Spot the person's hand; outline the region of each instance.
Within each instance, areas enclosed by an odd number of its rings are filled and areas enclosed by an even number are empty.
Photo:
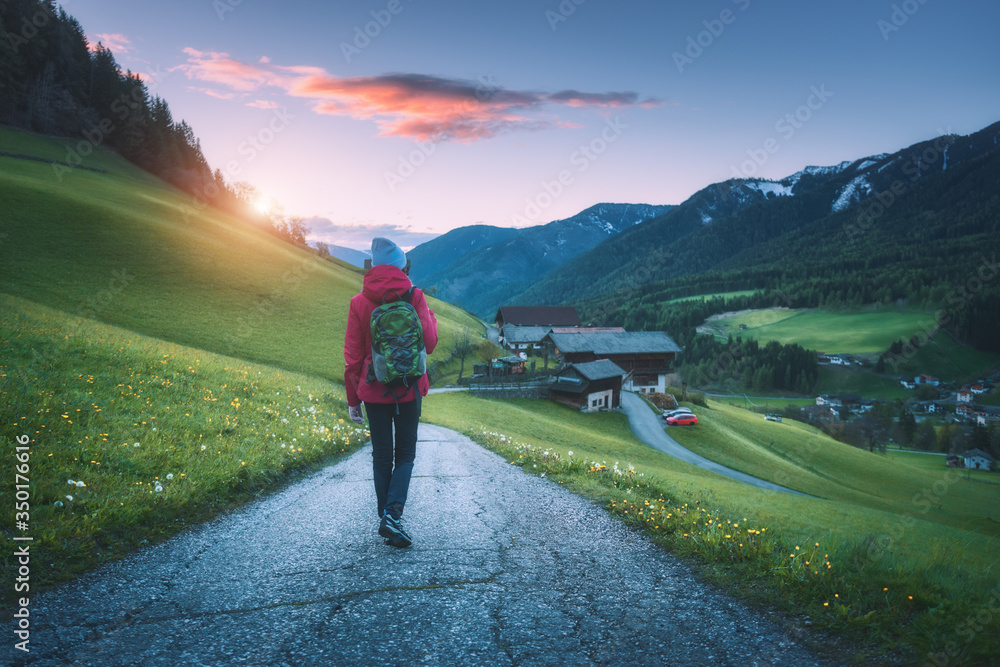
[[[352,421],[362,426],[365,423],[362,406],[360,404],[356,406],[349,406],[349,415]]]

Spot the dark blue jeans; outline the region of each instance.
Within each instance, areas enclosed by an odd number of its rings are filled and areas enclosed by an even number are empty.
[[[406,500],[415,457],[418,425],[421,411],[421,399],[418,394],[417,400],[397,404],[392,403],[386,404],[365,403],[372,443],[374,484],[377,500],[378,517],[382,516],[384,509],[397,520],[401,516]]]

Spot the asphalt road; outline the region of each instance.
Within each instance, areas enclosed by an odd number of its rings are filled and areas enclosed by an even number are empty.
[[[628,416],[631,429],[638,438],[650,446],[691,464],[762,489],[802,495],[807,495],[729,468],[705,458],[683,447],[666,433],[662,419],[652,411],[641,397],[631,392],[621,393],[621,406]]]
[[[410,550],[387,547],[377,535],[369,447],[268,498],[194,528],[31,600],[31,665],[368,665],[391,664],[468,665],[827,665],[802,643],[808,634],[773,615],[752,609],[700,580],[672,556],[611,518],[604,510],[545,479],[529,475],[452,431],[423,424],[405,518],[416,542]],[[23,663],[8,632],[0,653],[2,664]]]

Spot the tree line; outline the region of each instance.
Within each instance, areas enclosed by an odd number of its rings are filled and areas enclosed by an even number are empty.
[[[104,44],[89,45],[81,24],[51,0],[2,0],[0,10],[0,123],[44,134],[73,138],[67,145],[66,163],[80,166],[100,147],[114,150],[129,161],[167,181],[198,200],[241,217],[292,243],[305,243],[305,228],[301,218],[287,218],[277,209],[261,215],[252,210],[257,191],[247,183],[228,184],[220,170],[211,170],[192,128],[185,120],[175,121],[166,100],[149,92],[157,78],[122,70],[111,51]]]

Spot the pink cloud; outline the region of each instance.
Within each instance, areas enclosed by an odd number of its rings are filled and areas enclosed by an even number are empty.
[[[94,51],[98,42],[102,43],[105,47],[117,55],[122,55],[127,54],[132,51],[131,41],[125,36],[119,33],[101,33],[95,35],[96,39],[90,37],[88,46],[89,50]]]
[[[209,96],[224,100],[231,100],[236,97],[236,93],[230,92],[221,92],[210,88],[198,87],[188,87],[188,91],[200,92]]]
[[[407,73],[364,77],[338,77],[317,66],[275,66],[265,57],[255,64],[242,63],[225,53],[205,52],[185,47],[188,62],[173,69],[182,71],[191,79],[221,85],[242,93],[257,91],[264,87],[275,87],[294,97],[311,100],[313,112],[375,121],[381,136],[401,136],[430,141],[453,141],[468,142],[487,139],[502,133],[519,130],[537,130],[552,127],[578,127],[573,123],[553,118],[543,110],[552,106],[599,109],[662,106],[665,101],[651,98],[643,99],[635,92],[615,92],[595,93],[567,90],[552,93],[504,89],[486,80],[478,82]],[[259,100],[248,105],[263,108],[266,102]]]
[[[280,106],[275,102],[267,100],[256,100],[245,104],[248,106],[263,109],[275,109]]]
[[[283,81],[281,76],[269,70],[229,58],[228,54],[216,52],[202,52],[189,47],[182,51],[189,56],[187,63],[174,67],[171,71],[182,71],[191,79],[228,86],[234,90],[242,92],[251,92],[266,85],[281,86]]]

